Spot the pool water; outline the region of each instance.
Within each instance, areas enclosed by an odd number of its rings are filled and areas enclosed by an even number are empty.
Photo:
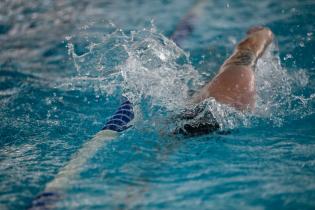
[[[106,120],[117,109],[124,95],[134,103],[136,115],[133,126],[114,140],[107,142],[94,153],[63,189],[59,199],[52,205],[56,209],[315,209],[315,203],[315,55],[314,1],[303,0],[251,2],[246,0],[228,1],[205,0],[115,1],[108,0],[86,1],[63,0],[27,1],[10,0],[0,2],[0,205],[0,209],[28,209],[35,198],[69,161],[78,150],[102,128]],[[235,44],[242,39],[251,25],[267,25],[275,34],[276,40],[257,64],[257,106],[255,114],[240,113],[229,107],[221,105],[210,99],[204,103],[213,113],[224,131],[231,131],[228,135],[212,134],[189,138],[169,134],[176,125],[171,118],[184,108],[191,91],[197,89],[214,76],[219,67],[232,51]],[[187,19],[191,28],[175,44],[170,38]]]

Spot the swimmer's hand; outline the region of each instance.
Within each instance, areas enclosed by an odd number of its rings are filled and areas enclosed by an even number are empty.
[[[240,50],[249,50],[255,53],[256,57],[258,58],[262,55],[269,44],[273,41],[274,37],[273,33],[272,32],[269,28],[260,26],[256,26],[251,28],[247,31],[247,36],[245,40],[244,40],[238,45],[237,49]]]

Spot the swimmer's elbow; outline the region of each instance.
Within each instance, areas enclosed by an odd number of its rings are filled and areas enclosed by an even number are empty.
[[[246,98],[246,100],[242,102],[240,106],[237,108],[241,111],[248,112],[254,112],[256,108],[256,103],[255,96],[253,95],[251,96]]]

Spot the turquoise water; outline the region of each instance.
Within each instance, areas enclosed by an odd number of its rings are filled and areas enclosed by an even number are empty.
[[[75,153],[98,131],[120,103],[121,95],[127,96],[135,105],[136,115],[134,126],[116,139],[105,144],[83,165],[80,172],[63,188],[61,198],[54,204],[56,209],[315,209],[315,203],[315,119],[314,110],[315,76],[314,71],[315,27],[313,21],[315,17],[315,3],[311,1],[283,1],[268,0],[258,3],[244,0],[230,1],[206,1],[197,8],[197,14],[191,22],[193,29],[177,45],[167,38],[172,35],[181,21],[195,6],[197,1],[166,0],[162,1],[85,1],[57,0],[33,1],[0,1],[0,205],[0,209],[27,209],[34,199],[68,162]],[[229,135],[216,134],[190,138],[168,135],[175,125],[170,118],[184,107],[190,91],[198,88],[211,78],[251,25],[263,24],[271,28],[278,40],[257,64],[257,108],[254,114],[243,114],[210,100],[205,103],[214,113],[223,129],[232,131]]]

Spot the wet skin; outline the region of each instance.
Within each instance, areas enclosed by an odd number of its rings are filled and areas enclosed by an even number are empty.
[[[220,68],[218,74],[192,97],[192,103],[198,103],[209,97],[213,97],[218,102],[229,105],[243,111],[253,111],[255,108],[255,98],[256,94],[255,85],[255,74],[254,72],[257,59],[261,57],[267,47],[273,41],[273,34],[270,29],[262,27],[253,27],[247,33],[247,37],[236,46],[233,53],[223,64]]]

